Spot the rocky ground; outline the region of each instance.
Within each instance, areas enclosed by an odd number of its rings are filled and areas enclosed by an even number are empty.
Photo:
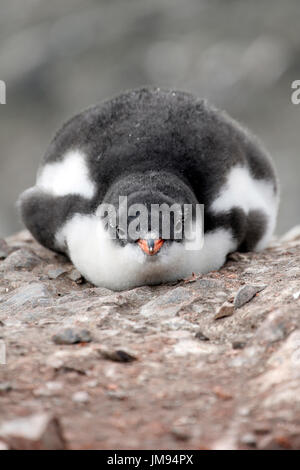
[[[300,230],[296,229],[283,239],[274,242],[271,248],[260,254],[233,254],[222,270],[170,285],[138,288],[118,293],[86,283],[66,259],[42,248],[25,231],[0,243],[0,352],[6,348],[6,364],[0,365],[0,448],[135,449],[300,449]]]

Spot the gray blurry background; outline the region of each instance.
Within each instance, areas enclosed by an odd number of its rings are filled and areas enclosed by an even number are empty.
[[[291,103],[291,81],[300,78],[300,0],[262,0],[258,1],[212,0],[0,0],[0,78],[7,83],[7,104],[0,107],[0,236],[6,236],[21,227],[15,208],[15,202],[20,192],[33,184],[38,163],[54,133],[64,121],[83,108],[126,89],[148,84],[183,89],[205,97],[241,121],[261,138],[273,156],[280,176],[282,200],[277,232],[282,233],[300,221],[299,184],[300,162],[300,107]]]

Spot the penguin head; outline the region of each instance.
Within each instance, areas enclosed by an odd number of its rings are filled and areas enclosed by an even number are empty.
[[[86,279],[96,285],[110,288],[114,290],[121,290],[148,284],[158,284],[184,278],[197,269],[199,250],[196,255],[189,246],[192,242],[189,237],[189,225],[186,221],[186,208],[195,208],[197,202],[191,190],[184,184],[183,180],[172,175],[149,173],[125,176],[119,182],[114,182],[96,210],[88,214],[75,214],[60,231],[56,239],[65,240],[68,250],[68,254],[73,263]],[[188,219],[194,221],[194,217],[190,217],[190,213]]]
[[[180,205],[174,203],[171,206],[165,202],[161,204],[152,204],[150,208],[145,205],[139,204],[139,209],[134,208],[135,214],[125,214],[117,218],[117,223],[108,226],[107,229],[115,243],[121,247],[124,247],[129,244],[142,252],[146,257],[152,257],[159,254],[162,250],[167,250],[172,243],[184,243],[184,220],[183,211]],[[132,206],[130,206],[129,211],[131,210]]]
[[[189,191],[180,183],[181,189],[177,187],[175,193],[174,188],[165,187],[162,191],[157,182],[151,185],[144,187],[144,181],[141,187],[134,190],[128,191],[126,195],[120,195],[120,184],[115,188],[105,200],[105,204],[101,206],[101,214],[102,222],[110,238],[120,247],[125,247],[129,245],[145,255],[145,260],[152,258],[166,252],[174,243],[182,245],[185,241],[188,227],[191,222],[195,201]]]

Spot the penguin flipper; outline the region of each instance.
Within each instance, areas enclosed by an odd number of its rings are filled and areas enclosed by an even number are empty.
[[[51,250],[67,254],[67,247],[65,242],[59,242],[56,237],[59,230],[74,213],[80,212],[84,213],[88,212],[85,199],[77,195],[70,195],[58,197],[44,191],[36,185],[22,193],[17,203],[22,220],[26,227],[40,244]]]

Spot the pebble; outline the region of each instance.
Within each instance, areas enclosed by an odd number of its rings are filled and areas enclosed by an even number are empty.
[[[49,279],[55,280],[55,279],[59,278],[62,274],[66,273],[66,269],[60,267],[55,269],[50,269],[47,274],[48,274]]]
[[[107,395],[109,398],[117,400],[122,401],[128,398],[128,396],[124,392],[116,390],[112,390],[107,392]]]
[[[240,439],[241,444],[242,444],[246,445],[250,447],[256,447],[257,440],[255,435],[251,433],[245,433]]]
[[[154,299],[143,305],[140,311],[141,315],[150,318],[154,318],[165,319],[174,317],[181,309],[181,308],[192,300],[191,292],[186,289],[182,287],[178,287],[173,290],[169,291],[164,294],[154,298]]]
[[[45,387],[39,387],[33,391],[33,395],[36,397],[49,397],[53,395],[53,392],[52,392],[48,389]]]
[[[99,381],[97,380],[92,380],[88,382],[86,382],[86,386],[90,388],[94,388],[98,386],[99,385]]]
[[[22,248],[15,251],[8,255],[2,265],[2,268],[8,271],[13,270],[17,270],[26,269],[26,271],[31,271],[35,267],[40,264],[42,260],[34,253],[30,249]]]
[[[82,329],[66,328],[53,336],[52,339],[55,344],[73,344],[85,342],[91,342],[92,340],[91,333],[86,329]]]
[[[193,284],[193,289],[196,288],[207,290],[212,289],[216,290],[219,289],[223,288],[224,284],[224,282],[220,280],[212,279],[198,279],[200,280],[196,280]]]
[[[242,261],[247,261],[249,257],[249,256],[246,255],[238,252],[235,252],[228,255],[228,260],[237,262]]]
[[[13,388],[11,383],[9,382],[2,382],[4,383],[0,383],[0,393],[3,392],[7,392],[12,390],[12,388]]]
[[[81,274],[77,269],[73,269],[67,276],[71,281],[78,283],[82,282],[83,278]]]
[[[256,423],[258,424],[254,425],[254,430],[255,434],[260,435],[265,435],[270,433],[271,431],[271,426],[266,423]]]
[[[100,355],[102,357],[105,359],[117,362],[132,362],[138,359],[137,358],[137,357],[123,350],[111,350],[100,348],[102,349],[97,349],[97,351]]]
[[[60,382],[58,382],[50,381],[46,383],[46,387],[51,391],[59,391],[63,389],[63,384]]]
[[[72,396],[72,401],[76,403],[88,403],[90,399],[90,398],[89,394],[85,391],[77,391],[79,392],[75,392]]]
[[[242,407],[238,409],[238,414],[243,417],[249,416],[250,414],[250,409],[247,407]]]
[[[218,354],[223,349],[217,345],[206,342],[200,342],[193,339],[182,339],[175,344],[172,349],[174,354],[182,357],[190,355],[207,356],[212,357],[213,354]]]
[[[133,329],[134,333],[141,334],[146,334],[148,332],[149,328],[143,325],[139,326],[138,324],[138,326],[134,326]]]
[[[51,415],[46,413],[41,413],[3,422],[0,428],[0,440],[4,442],[10,448],[14,450],[61,450],[65,449],[65,442],[58,419]]]
[[[246,345],[246,342],[242,340],[236,340],[232,342],[232,348],[235,349],[244,349]]]
[[[200,331],[199,331],[195,334],[195,338],[201,341],[209,341],[209,338],[206,336]]]
[[[226,317],[231,316],[234,312],[234,306],[232,303],[226,302],[218,309],[214,318],[216,320]]]
[[[175,440],[185,442],[189,440],[190,440],[191,436],[189,433],[183,430],[177,428],[173,428],[171,431],[171,435],[173,436]]]
[[[34,302],[41,303],[48,300],[50,296],[48,289],[41,283],[32,282],[34,283],[24,285],[19,288],[14,290],[12,296],[6,300],[3,304],[4,309],[6,307],[11,311],[11,307],[18,308],[25,305],[27,302],[33,304]]]
[[[224,400],[225,401],[230,400],[234,397],[229,392],[225,390],[221,387],[219,386],[215,386],[213,390],[213,393],[220,399]]]
[[[263,290],[268,286],[264,285],[245,285],[240,288],[235,297],[234,302],[234,308],[240,308],[251,300],[257,293],[262,291]]]

